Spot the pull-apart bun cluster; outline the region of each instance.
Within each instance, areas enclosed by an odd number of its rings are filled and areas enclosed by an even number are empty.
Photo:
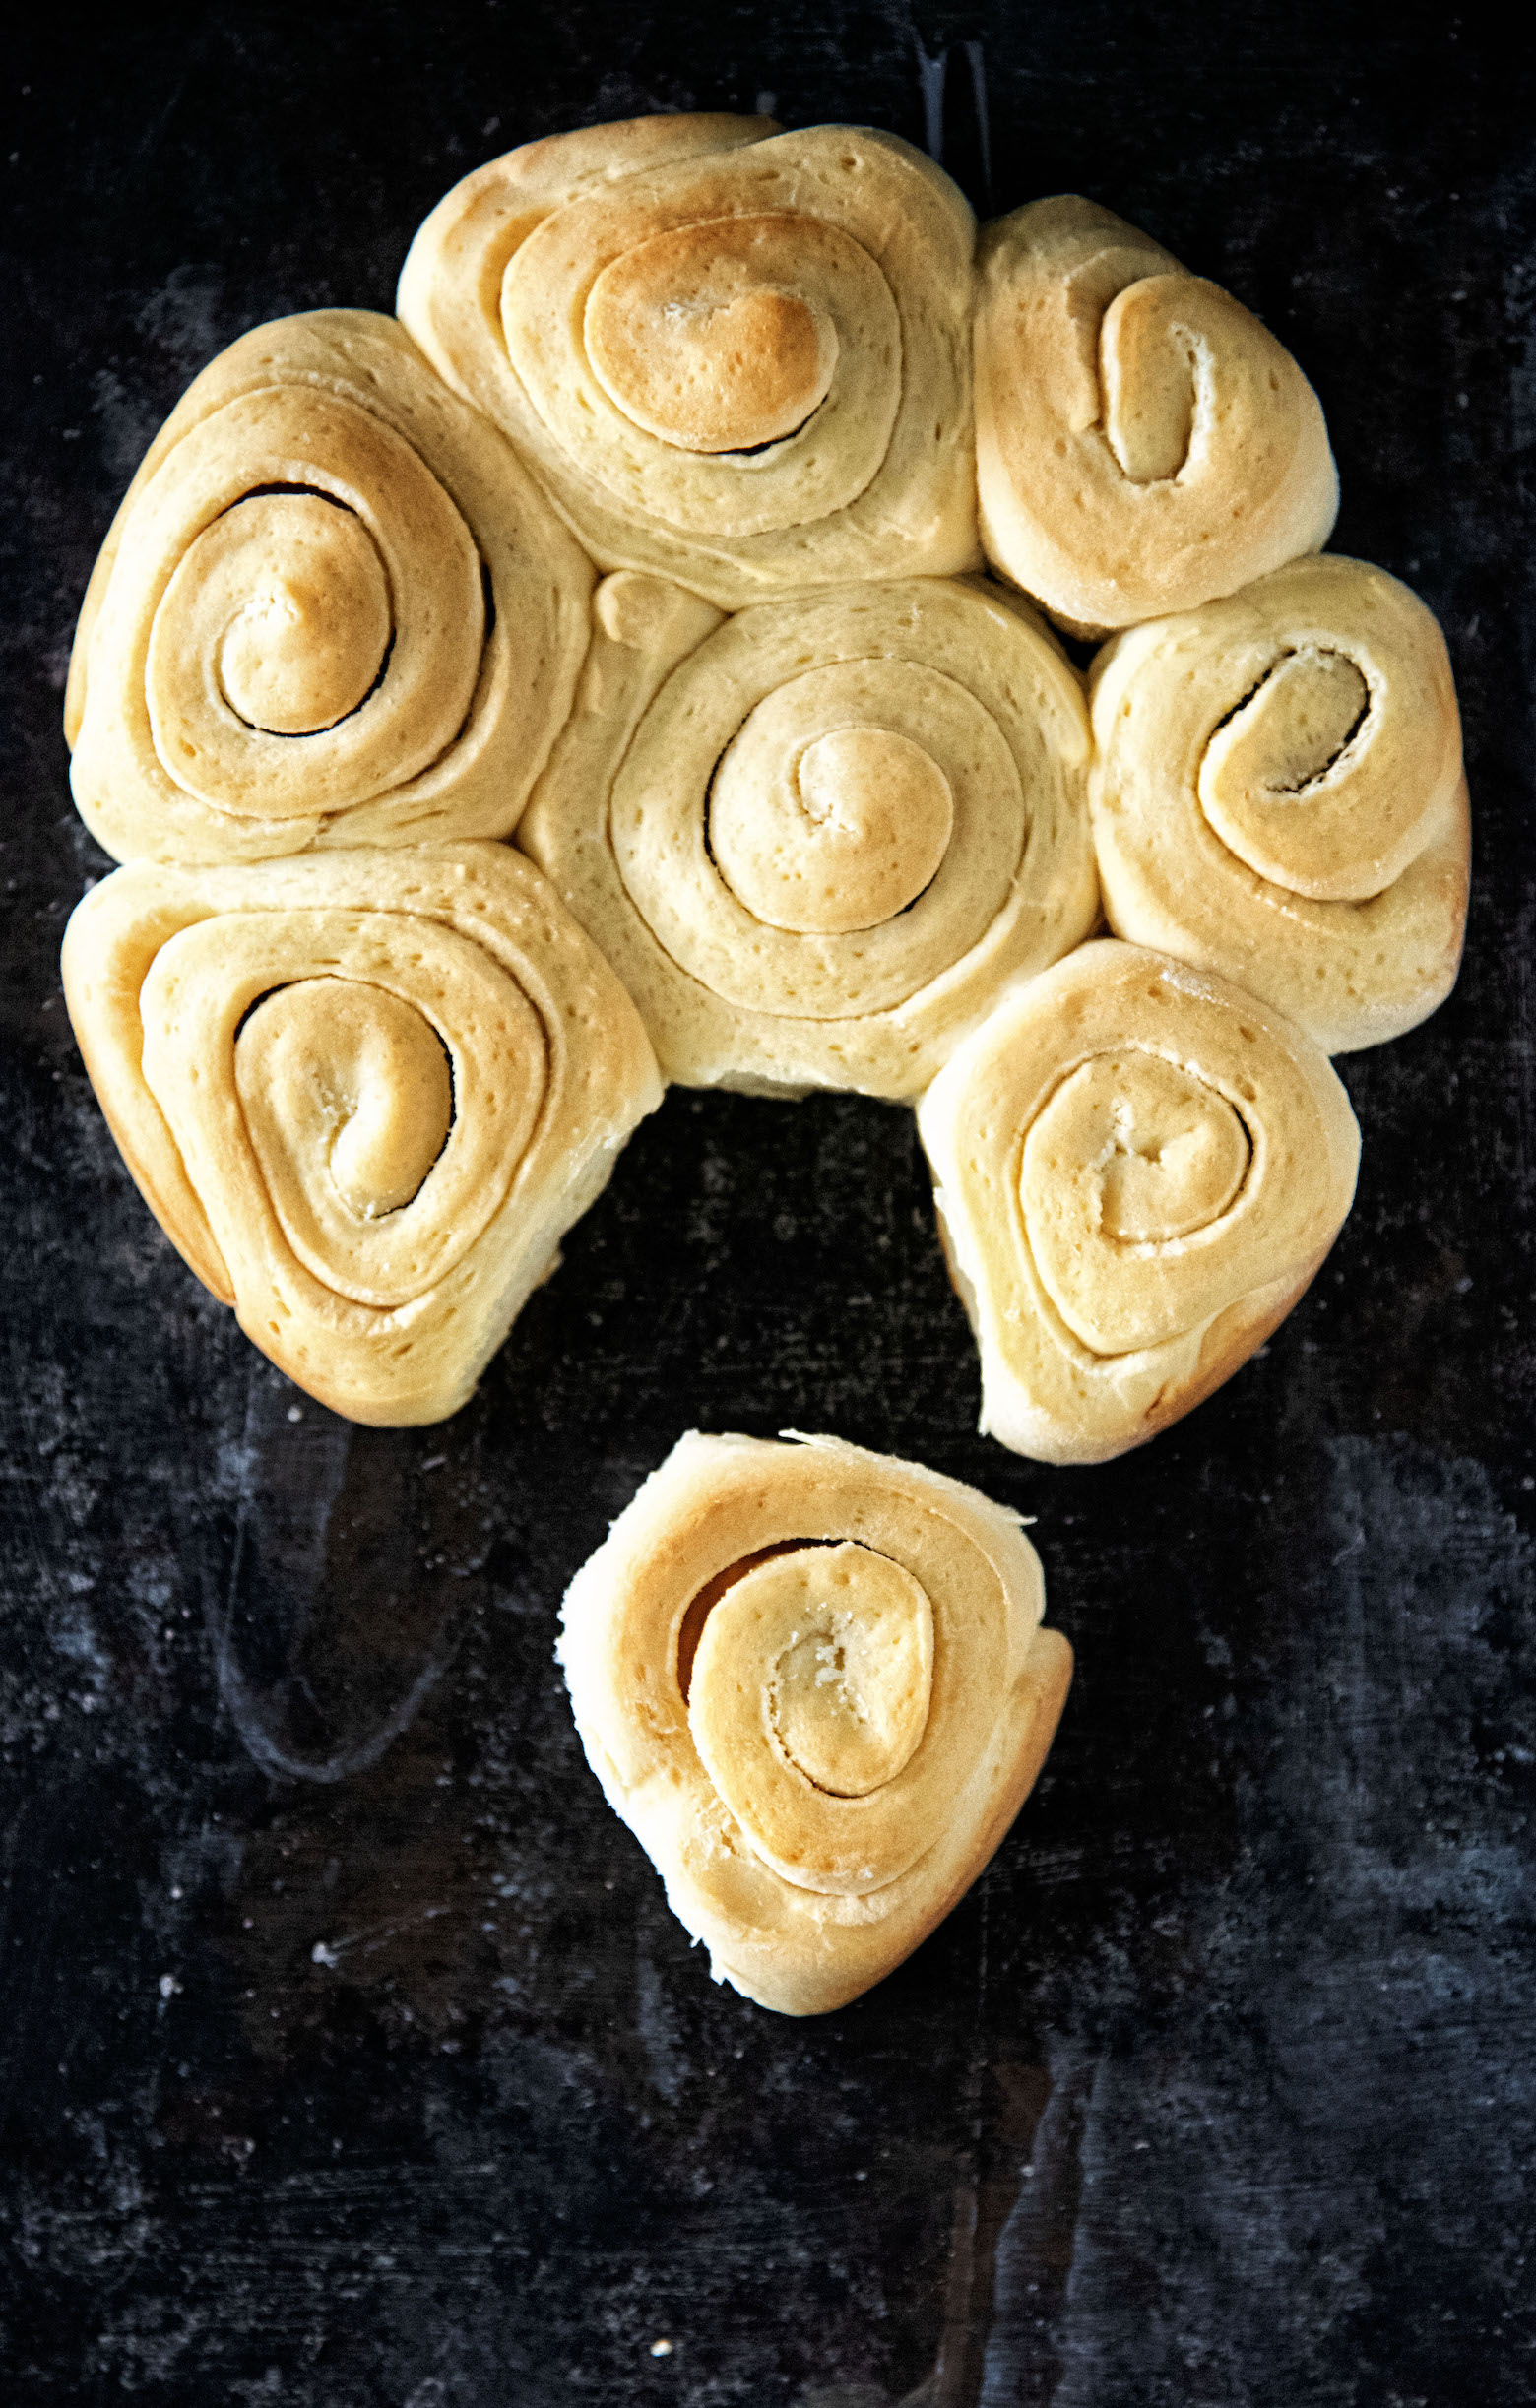
[[[81,612],[65,710],[79,811],[119,867],[79,906],[64,945],[65,989],[87,1066],[133,1177],[189,1265],[291,1379],[355,1420],[426,1423],[456,1411],[667,1081],[787,1098],[838,1087],[917,1107],[949,1268],[981,1348],[985,1429],[1047,1463],[1098,1462],[1156,1434],[1237,1369],[1306,1289],[1350,1210],[1360,1134],[1328,1056],[1395,1038],[1436,1009],[1457,975],[1469,876],[1467,796],[1451,669],[1431,613],[1384,570],[1323,553],[1339,496],[1320,402],[1283,345],[1240,302],[1095,202],[1046,198],[984,227],[940,169],[887,133],[678,114],[553,136],[476,169],[431,211],[404,263],[396,319],[334,308],[254,328],[203,370],[157,436],[108,532]],[[914,1946],[985,1863],[1040,1766],[1068,1679],[1065,1646],[1042,1631],[1039,1565],[1008,1516],[931,1474],[820,1439],[793,1449],[688,1439],[572,1588],[562,1651],[588,1754],[725,1977],[765,2002],[804,2013],[850,1998]]]

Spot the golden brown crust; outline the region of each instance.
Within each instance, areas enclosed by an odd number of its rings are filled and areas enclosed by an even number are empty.
[[[270,865],[186,870],[135,864],[95,887],[71,919],[62,957],[66,997],[87,1067],[128,1167],[172,1242],[262,1350],[300,1386],[349,1419],[386,1425],[439,1421],[463,1403],[530,1292],[551,1269],[560,1237],[603,1188],[620,1146],[663,1092],[639,1020],[617,982],[532,866],[501,846],[465,844],[403,853],[342,852]]]
[[[107,535],[80,615],[65,703],[76,801],[94,834],[117,859],[253,860],[330,845],[392,844],[509,833],[568,708],[585,642],[592,570],[502,438],[443,387],[395,321],[362,311],[322,311],[253,329],[204,370],[156,438]]]
[[[1073,195],[1038,201],[982,229],[976,337],[978,473],[983,542],[989,560],[1077,634],[1100,633],[1226,594],[1326,540],[1337,510],[1337,483],[1320,406],[1294,359],[1263,326],[1219,286],[1185,273],[1167,252],[1106,210]]]
[[[858,1996],[919,1945],[975,1879],[1004,1835],[1044,1762],[1070,1680],[1071,1651],[1059,1634],[1040,1628],[1045,1597],[1038,1559],[1013,1515],[941,1475],[821,1436],[790,1445],[689,1433],[642,1489],[567,1593],[559,1653],[587,1755],[608,1798],[662,1871],[672,1912],[709,1947],[713,1973],[762,2004],[790,2014],[824,2013]]]
[[[1312,1279],[1351,1204],[1360,1137],[1342,1086],[1310,1040],[1248,994],[1141,948],[1103,939],[1083,947],[1003,1004],[957,1052],[918,1108],[947,1258],[982,1351],[983,1427],[1014,1450],[1053,1463],[1104,1461],[1151,1437],[1210,1394],[1266,1338]]]
[[[446,196],[419,229],[400,280],[399,313],[443,376],[512,435],[591,555],[605,568],[658,571],[731,609],[782,591],[871,578],[950,573],[978,565],[968,340],[974,218],[949,178],[896,137],[846,126],[780,134],[763,119],[660,119],[559,137],[481,167]]]

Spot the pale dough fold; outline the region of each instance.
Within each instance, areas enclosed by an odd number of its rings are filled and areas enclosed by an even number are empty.
[[[949,178],[899,138],[862,128],[822,127],[784,135],[765,118],[678,115],[611,124],[536,142],[475,171],[444,198],[418,230],[400,279],[399,315],[445,378],[512,435],[599,565],[664,572],[728,609],[788,590],[978,566],[970,360],[973,213]]]
[[[1101,633],[1224,595],[1326,540],[1338,509],[1337,481],[1321,408],[1293,357],[1257,319],[1219,286],[1186,273],[1168,252],[1105,209],[1074,195],[1037,201],[983,228],[978,251],[976,412],[982,539],[989,561],[1080,634]]]
[[[181,869],[135,863],[102,881],[78,906],[65,936],[62,971],[71,1020],[96,1094],[129,1169],[171,1241],[255,1344],[299,1386],[350,1420],[380,1425],[434,1423],[464,1404],[531,1291],[557,1265],[559,1239],[605,1187],[618,1151],[663,1091],[643,1027],[617,981],[531,864],[501,845],[467,843],[393,854],[358,849],[265,865]]]
[[[254,861],[329,846],[391,845],[509,834],[565,717],[585,648],[593,571],[504,438],[443,386],[395,320],[364,311],[331,310],[276,321],[241,337],[196,379],[151,446],[105,539],[80,614],[65,704],[75,800],[93,834],[117,860]]]
[[[1087,934],[1099,907],[1085,804],[1089,734],[1080,680],[1025,603],[1001,589],[971,580],[888,582],[760,605],[722,623],[710,605],[665,581],[620,571],[598,589],[593,642],[571,719],[516,838],[540,864],[634,995],[670,1079],[769,1094],[843,1087],[896,1099],[914,1097],[1008,982],[1045,967]]]
[[[1004,1003],[957,1052],[919,1106],[919,1129],[933,1172],[940,1236],[981,1351],[984,1430],[1019,1453],[1056,1464],[1105,1461],[1157,1434],[1226,1380],[1279,1323],[1312,1279],[1351,1207],[1360,1136],[1343,1085],[1312,1042],[1249,993],[1136,946],[1102,939],[1086,945]]]
[[[786,1443],[688,1432],[642,1488],[568,1589],[559,1651],[583,1746],[609,1802],[661,1871],[672,1912],[709,1950],[712,1973],[762,2005],[793,2015],[818,2014],[847,2003],[894,1969],[951,1910],[998,1847],[1045,1760],[1071,1679],[1071,1648],[1045,1628],[1041,1564],[1015,1514],[932,1471],[820,1435]]]
[[[1295,562],[1219,603],[1128,631],[1102,649],[1090,676],[1096,748],[1089,792],[1107,915],[1115,931],[1230,979],[1282,1010],[1329,1053],[1359,1049],[1396,1037],[1425,1019],[1450,992],[1460,962],[1470,872],[1470,827],[1456,698],[1443,637],[1428,608],[1381,568],[1326,554]]]

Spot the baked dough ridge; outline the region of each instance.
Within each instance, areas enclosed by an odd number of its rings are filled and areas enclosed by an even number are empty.
[[[63,941],[64,993],[83,1057],[124,1160],[167,1236],[257,1346],[306,1392],[352,1420],[384,1426],[437,1422],[463,1406],[532,1290],[556,1267],[560,1238],[601,1192],[630,1132],[660,1102],[664,1088],[640,1021],[620,984],[531,864],[501,845],[469,843],[400,853],[341,852],[262,865],[188,869],[134,863],[102,881],[77,907]]]
[[[197,377],[155,439],[120,505],[95,566],[77,626],[64,708],[76,805],[96,839],[115,859],[256,860],[329,846],[389,845],[509,834],[566,716],[586,647],[593,570],[503,436],[447,389],[395,320],[360,310],[324,310],[276,321],[243,335]]]

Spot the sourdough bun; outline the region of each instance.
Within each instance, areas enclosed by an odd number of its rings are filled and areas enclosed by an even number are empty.
[[[560,1238],[606,1184],[618,1149],[663,1093],[645,1032],[617,982],[532,865],[501,845],[470,844],[404,853],[341,852],[265,865],[191,870],[135,864],[102,881],[78,907],[66,932],[62,971],[71,1019],[93,1083],[128,1167],[168,1236],[257,1346],[300,1387],[350,1420],[382,1425],[434,1423],[461,1407],[533,1288],[556,1266]]]
[[[1337,481],[1320,406],[1294,359],[1260,322],[1220,286],[1186,273],[1169,253],[1108,211],[1075,195],[1037,201],[983,228],[978,255],[976,412],[982,539],[989,561],[1077,633],[1101,633],[1224,595],[1325,541],[1337,514]]]
[[[1462,947],[1470,868],[1470,832],[1457,705],[1444,640],[1431,613],[1404,585],[1371,564],[1325,555],[1296,562],[1222,602],[1133,630],[1105,647],[1092,667],[1093,825],[1108,917],[1115,931],[1234,981],[1277,1007],[1330,1053],[1354,1050],[1404,1034],[1440,1005],[1455,981]]]
[[[722,623],[709,605],[665,581],[620,572],[598,591],[595,639],[572,718],[517,835],[634,994],[670,1079],[779,1094],[831,1086],[901,1099],[915,1095],[1008,982],[1044,967],[1088,933],[1098,902],[1085,810],[1087,725],[1079,678],[1025,604],[981,581],[886,582],[760,605]]]
[[[1313,1043],[1249,994],[1137,947],[1102,939],[1084,946],[1002,1004],[950,1060],[919,1107],[919,1129],[932,1169],[941,1238],[981,1350],[984,1429],[1017,1452],[1056,1464],[1104,1461],[1157,1434],[1226,1380],[1283,1318],[1314,1275],[1349,1210],[1355,1187],[1360,1136],[1343,1087]]]
[[[509,833],[564,718],[585,646],[592,570],[505,441],[445,389],[396,322],[370,312],[332,310],[278,321],[246,334],[198,376],[155,440],[116,515],[94,573],[77,629],[65,706],[76,802],[91,831],[114,857],[202,862],[263,859],[333,845],[394,845]]]
[[[1045,1593],[1039,1561],[1014,1515],[948,1478],[825,1436],[785,1443],[688,1433],[640,1490],[569,1588],[559,1652],[585,1750],[608,1800],[662,1872],[672,1912],[709,1950],[713,1975],[777,2012],[814,2015],[847,2003],[894,1968],[945,1916],[992,1857],[1033,1783],[1053,1738],[1070,1679],[1071,1651],[1059,1634],[1041,1628]]]
[[[780,134],[770,119],[679,115],[594,128],[533,144],[475,171],[443,199],[418,230],[400,280],[399,314],[444,377],[511,435],[600,566],[660,571],[729,609],[782,591],[872,578],[948,573],[977,565],[969,336],[974,217],[955,185],[921,154],[892,135],[842,126]]]

